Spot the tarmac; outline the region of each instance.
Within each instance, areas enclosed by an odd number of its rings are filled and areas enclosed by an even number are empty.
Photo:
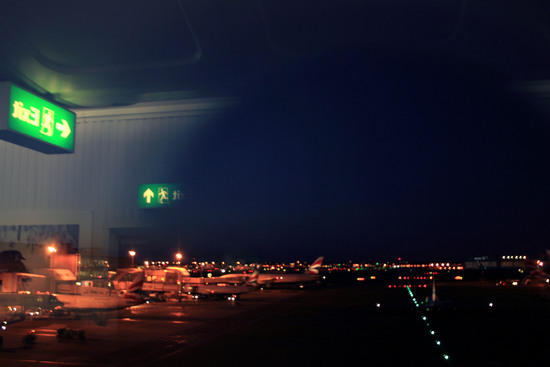
[[[545,347],[550,340],[542,331],[548,328],[550,303],[540,292],[484,286],[460,286],[451,284],[438,287],[439,298],[450,300],[442,309],[429,311],[415,307],[406,289],[389,289],[382,284],[334,285],[312,289],[268,289],[244,295],[236,302],[221,300],[190,300],[144,304],[111,315],[104,327],[88,319],[61,318],[24,321],[8,325],[0,355],[0,366],[179,366],[183,365],[226,366],[314,366],[354,364],[391,366],[510,365],[527,358],[534,363],[545,361]],[[84,330],[85,336],[82,340],[75,334],[74,338],[58,337],[58,329]],[[23,339],[29,330],[35,330],[36,341],[26,344]],[[429,289],[412,290],[419,301],[429,294]],[[488,306],[493,299],[494,307]]]

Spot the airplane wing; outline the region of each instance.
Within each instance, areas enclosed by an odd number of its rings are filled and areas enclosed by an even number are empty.
[[[46,276],[44,275],[39,274],[27,273],[18,272],[14,274],[19,277],[34,278],[46,278]]]

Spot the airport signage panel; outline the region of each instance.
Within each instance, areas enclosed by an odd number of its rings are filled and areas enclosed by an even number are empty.
[[[46,153],[74,153],[76,118],[74,112],[68,110],[23,89],[11,83],[3,82],[0,86],[0,138],[21,145]]]
[[[183,192],[182,185],[175,183],[158,183],[154,184],[141,184],[138,188],[138,207],[143,209],[156,208],[165,208],[177,206],[183,200]]]

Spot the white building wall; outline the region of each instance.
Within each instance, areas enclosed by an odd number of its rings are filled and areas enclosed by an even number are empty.
[[[79,224],[79,247],[108,250],[110,228],[150,226],[162,221],[164,213],[152,215],[137,207],[137,186],[142,183],[169,182],[181,178],[181,172],[177,172],[179,160],[185,158],[187,144],[191,142],[199,126],[230,105],[231,101],[224,99],[212,99],[141,104],[133,106],[98,109],[76,110],[77,118],[75,153],[48,155],[0,140],[0,225]]]

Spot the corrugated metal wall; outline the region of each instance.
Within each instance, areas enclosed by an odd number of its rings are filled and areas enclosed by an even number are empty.
[[[146,226],[163,221],[164,212],[153,215],[137,208],[137,186],[142,183],[171,182],[182,179],[181,162],[192,158],[186,156],[186,146],[190,144],[200,126],[220,110],[213,101],[210,108],[202,106],[200,110],[190,107],[176,113],[166,114],[174,105],[155,107],[155,113],[147,113],[147,108],[135,109],[144,112],[137,115],[128,113],[133,109],[125,108],[122,114],[103,113],[85,114],[83,119],[78,112],[74,154],[47,155],[0,140],[0,225],[9,220],[10,224],[41,224],[45,223],[72,224],[66,222],[72,220],[83,226],[91,225],[91,239],[81,239],[80,246],[107,249],[109,238],[109,228],[134,227]],[[89,221],[83,213],[91,213]]]

